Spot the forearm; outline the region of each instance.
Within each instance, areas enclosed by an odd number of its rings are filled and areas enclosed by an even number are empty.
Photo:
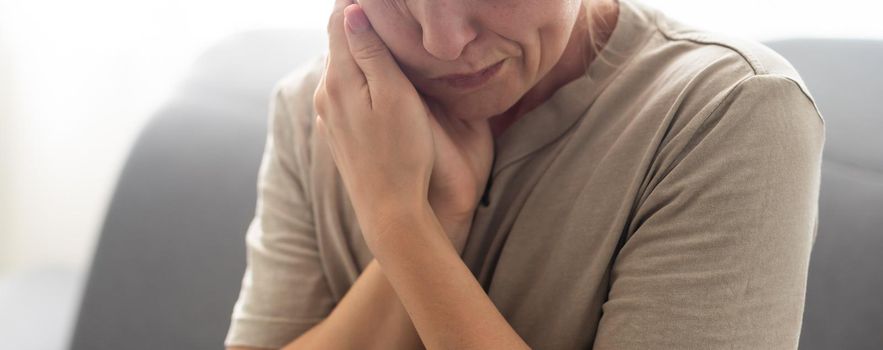
[[[327,318],[284,348],[289,350],[320,347],[324,349],[366,349],[370,348],[383,349],[423,349],[424,347],[412,322],[395,292],[376,260],[372,260],[348,292]],[[461,248],[465,243],[465,231],[469,230],[472,217],[444,217],[439,221],[445,231],[458,231],[457,237],[464,237],[463,241],[451,242]],[[341,338],[340,333],[349,335]]]
[[[473,216],[463,217],[437,215],[438,221],[450,241],[455,248],[458,255],[462,255],[469,233],[471,227]],[[438,213],[434,208],[434,212]]]
[[[516,349],[528,347],[499,312],[470,271],[460,258],[458,252],[447,238],[439,221],[427,204],[416,210],[388,210],[394,213],[405,213],[400,215],[390,215],[382,227],[371,227],[377,238],[373,245],[373,253],[402,303],[406,309],[425,346],[431,349]]]
[[[422,349],[423,346],[409,317],[376,260],[372,260],[340,302],[325,319],[285,347],[285,350],[304,349]]]

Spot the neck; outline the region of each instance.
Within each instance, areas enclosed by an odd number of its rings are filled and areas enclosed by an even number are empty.
[[[505,112],[493,117],[489,120],[493,136],[497,137],[516,121],[548,99],[561,87],[583,75],[588,64],[595,59],[595,51],[588,48],[595,44],[597,50],[601,50],[608,39],[617,21],[619,10],[618,1],[609,1],[597,0],[584,2],[593,6],[587,11],[582,8],[566,47],[561,57],[554,67],[517,102]],[[593,15],[593,30],[599,40],[597,44],[592,41],[585,16],[587,12]]]

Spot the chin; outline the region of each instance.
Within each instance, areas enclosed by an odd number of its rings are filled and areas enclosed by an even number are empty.
[[[448,96],[444,96],[437,98],[440,107],[445,115],[460,119],[476,121],[485,119],[489,119],[505,112],[517,102],[521,95],[514,91],[498,88],[500,89],[490,89],[479,91],[466,95]]]

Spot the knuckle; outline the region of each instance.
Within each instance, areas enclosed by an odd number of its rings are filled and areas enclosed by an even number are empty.
[[[330,133],[330,132],[325,124],[325,121],[323,116],[319,115],[317,115],[314,122],[314,127],[316,131],[320,136],[324,138],[328,138]]]
[[[325,92],[329,98],[334,99],[341,97],[343,94],[343,88],[341,83],[334,79],[330,79],[325,82]]]
[[[321,132],[325,132],[325,129],[323,117],[322,118],[321,114],[317,114],[315,118],[315,127],[317,131]]]
[[[383,57],[387,54],[387,49],[381,45],[372,42],[365,45],[359,47],[353,50],[352,54],[355,59],[359,60],[374,60],[379,59]]]
[[[321,88],[316,90],[313,97],[313,102],[315,111],[320,115],[324,115],[327,110],[325,103],[326,98],[324,92]]]
[[[326,26],[326,31],[329,35],[338,30],[339,30],[342,25],[344,17],[343,12],[338,10],[334,10],[329,17],[328,22]]]

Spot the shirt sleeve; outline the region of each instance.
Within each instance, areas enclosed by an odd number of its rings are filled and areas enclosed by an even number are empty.
[[[810,255],[817,231],[821,160],[825,134],[824,120],[810,96],[794,81],[783,75],[754,75],[737,84],[722,98],[705,118],[690,122],[690,133],[683,133],[676,149],[662,148],[660,157],[668,163],[649,175],[655,178],[643,200],[638,203],[630,233],[612,264],[609,291],[595,339],[594,349],[796,349],[800,335]]]
[[[247,264],[238,298],[232,312],[230,327],[224,342],[225,346],[245,346],[277,349],[289,343],[328,315],[333,308],[334,302],[321,266],[308,186],[307,150],[310,125],[304,121],[312,120],[312,116],[305,114],[312,110],[312,97],[317,73],[306,69],[289,77],[298,80],[294,85],[284,84],[285,80],[277,84],[271,101],[267,136],[258,176],[256,213],[245,234]]]

